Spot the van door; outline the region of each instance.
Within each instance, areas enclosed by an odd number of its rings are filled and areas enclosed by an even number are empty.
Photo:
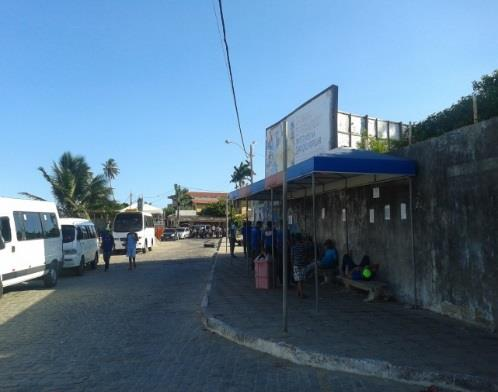
[[[14,215],[16,230],[17,245],[15,249],[15,271],[24,271],[19,276],[42,272],[44,270],[45,258],[45,245],[43,237],[43,231],[40,218],[40,214],[36,212],[20,212],[16,211]]]
[[[84,242],[86,230],[85,231],[83,226],[77,224],[76,229],[76,244],[77,254],[81,260],[81,256],[85,257],[85,263],[87,260],[86,261],[85,246],[85,240]]]
[[[45,241],[45,249],[46,263],[48,264],[55,260],[59,262],[62,260],[62,244],[61,235],[57,220],[55,213],[41,213],[41,218]]]
[[[3,246],[0,250],[0,275],[6,274],[12,271],[12,265],[13,267],[15,253],[12,252],[13,246],[15,250],[15,245],[13,244],[12,235],[11,221],[9,217],[5,216],[0,216],[0,234],[2,237]]]

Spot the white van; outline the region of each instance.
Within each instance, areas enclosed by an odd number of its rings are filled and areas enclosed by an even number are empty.
[[[52,287],[57,283],[59,269],[63,264],[62,242],[57,209],[54,203],[50,202],[5,198],[0,197],[0,297],[3,292],[3,288],[9,286],[33,279],[43,277],[45,286]]]
[[[99,250],[97,234],[94,224],[89,220],[77,218],[61,218],[60,222],[62,230],[62,235],[64,259],[64,269],[74,268],[78,275],[83,275],[86,265],[91,265],[92,269],[95,269],[99,260]]]
[[[147,250],[152,251],[154,243],[155,233],[153,217],[150,213],[142,212],[134,210],[136,211],[126,211],[117,214],[114,220],[113,227],[113,236],[115,240],[115,250],[117,251],[126,249],[126,237],[129,232],[136,232],[138,236],[138,241],[136,246],[137,250],[141,249],[144,254]]]

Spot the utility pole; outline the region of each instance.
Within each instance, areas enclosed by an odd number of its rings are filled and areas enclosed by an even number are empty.
[[[133,195],[131,191],[129,195],[130,199],[130,204],[129,202],[130,206],[131,208],[132,202],[132,197]]]
[[[251,184],[253,184],[253,177],[254,173],[253,168],[253,143],[250,143],[249,148],[250,148],[249,155],[251,175]]]

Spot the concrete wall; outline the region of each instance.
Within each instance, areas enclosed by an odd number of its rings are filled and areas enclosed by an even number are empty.
[[[322,195],[317,198],[318,236],[320,241],[330,238],[337,240],[339,253],[344,254],[348,244],[354,251],[355,262],[365,253],[369,254],[373,261],[381,264],[380,278],[389,282],[397,298],[403,302],[414,303],[416,297],[419,305],[450,316],[496,329],[498,321],[498,119],[492,119],[408,147],[395,153],[417,160],[418,173],[413,183],[414,209],[413,217],[414,227],[415,270],[412,261],[408,180],[379,184],[380,197],[373,199],[372,186],[358,188]],[[302,232],[311,233],[311,198],[292,200],[288,205]],[[406,204],[407,219],[401,219],[401,203]],[[390,205],[390,221],[384,218],[385,205]],[[369,223],[369,209],[374,209],[375,223]],[[347,209],[347,223],[342,220],[342,209]],[[322,218],[321,208],[325,208],[325,218]]]

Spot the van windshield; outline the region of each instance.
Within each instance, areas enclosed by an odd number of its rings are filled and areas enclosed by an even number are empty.
[[[62,225],[62,231],[63,243],[66,243],[73,242],[75,238],[75,227],[71,225]]]
[[[129,232],[133,231],[135,232],[143,230],[143,225],[142,214],[138,213],[125,213],[123,214],[118,214],[115,219],[114,224],[114,232]]]

